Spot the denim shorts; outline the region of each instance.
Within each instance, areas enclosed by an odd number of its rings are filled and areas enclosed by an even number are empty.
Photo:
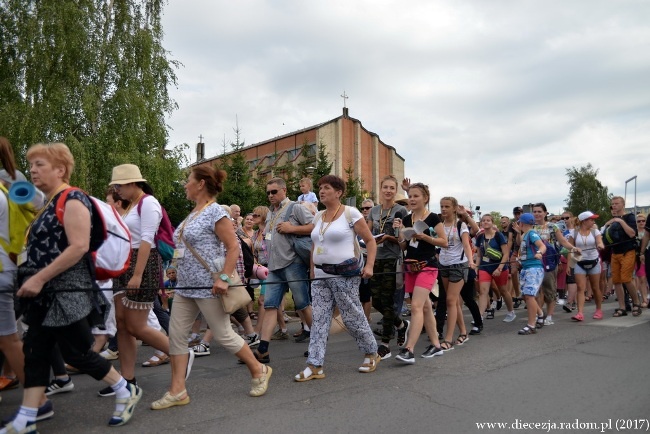
[[[310,293],[307,268],[301,260],[297,257],[292,264],[284,268],[276,270],[269,271],[268,277],[265,281],[265,292],[264,307],[267,309],[278,309],[280,305],[287,288],[291,290],[295,305],[296,310],[303,310],[311,304]]]

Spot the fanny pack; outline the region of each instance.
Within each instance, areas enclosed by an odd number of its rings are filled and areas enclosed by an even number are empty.
[[[584,270],[589,270],[593,268],[598,264],[599,260],[599,258],[597,258],[593,260],[588,260],[578,261],[577,264],[578,265]]]
[[[404,268],[406,272],[410,272],[413,273],[421,271],[428,265],[428,261],[421,261],[414,259],[405,259],[404,262]]]
[[[320,269],[324,272],[328,274],[335,275],[339,275],[345,277],[361,276],[364,265],[364,262],[362,258],[351,258],[338,264],[315,264],[314,266]]]
[[[489,258],[491,260],[499,261],[502,259],[503,255],[502,251],[500,250],[495,249],[489,246],[485,250],[485,256]]]

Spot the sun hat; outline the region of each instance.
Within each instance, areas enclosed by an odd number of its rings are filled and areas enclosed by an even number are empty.
[[[581,213],[580,213],[578,217],[579,221],[583,221],[589,219],[597,219],[599,216],[590,211],[586,211]]]
[[[407,197],[400,193],[397,193],[395,196],[395,202],[401,205],[405,205],[409,202],[408,201]]]
[[[529,213],[525,213],[521,215],[519,221],[521,224],[534,225],[535,223],[533,215]]]
[[[138,182],[147,182],[142,176],[140,170],[137,165],[131,164],[122,164],[124,165],[115,166],[112,171],[112,177],[111,181],[109,185],[121,185]]]

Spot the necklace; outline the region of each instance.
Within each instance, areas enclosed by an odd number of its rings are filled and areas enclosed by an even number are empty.
[[[140,192],[140,193],[134,202],[133,200],[126,209],[123,215],[124,215],[125,218],[136,204],[139,204],[140,201],[145,194],[144,192]]]
[[[332,223],[336,218],[336,216],[338,213],[342,205],[340,202],[339,204],[336,211],[327,225],[324,225],[325,221],[327,217],[327,210],[324,212],[319,231],[319,241],[322,243],[324,240],[324,235],[325,233],[329,228]]]
[[[61,184],[49,199],[47,203],[39,210],[33,219],[26,231],[25,236],[25,246],[27,243],[28,237],[34,223],[43,213],[47,207],[51,204],[54,198],[62,191],[70,186],[66,183]]]
[[[196,219],[207,207],[213,203],[214,203],[214,200],[209,200],[203,207],[197,211],[193,211],[183,222],[182,226],[179,229],[179,233],[178,238],[182,240],[183,235],[186,224]],[[191,215],[194,213],[194,216]]]
[[[394,206],[394,203],[388,211],[387,209],[387,213],[385,217],[382,217],[383,210],[383,206],[380,210],[380,220],[379,225],[380,223],[379,233],[384,233],[384,228],[389,216],[391,213]],[[382,221],[383,218],[383,223]]]

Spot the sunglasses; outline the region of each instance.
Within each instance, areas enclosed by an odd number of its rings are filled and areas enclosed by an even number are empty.
[[[254,218],[256,218],[260,217],[260,214],[252,214],[253,219]]]
[[[561,217],[561,220],[568,220],[571,218],[569,217]]]
[[[271,190],[266,191],[267,195],[275,195],[277,194],[279,190],[275,189]]]
[[[642,223],[647,221],[644,219],[640,219],[636,221],[639,223]]]
[[[370,210],[373,208],[371,207],[363,207],[360,209],[365,210]]]

